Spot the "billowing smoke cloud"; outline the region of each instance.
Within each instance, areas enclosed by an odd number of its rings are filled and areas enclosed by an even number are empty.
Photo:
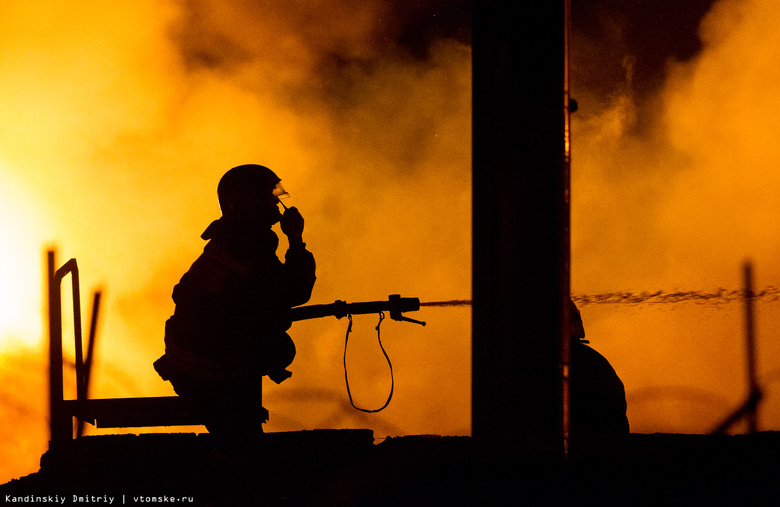
[[[0,396],[7,451],[3,480],[32,470],[46,438],[45,402],[45,366],[39,310],[42,247],[55,243],[61,260],[78,258],[86,308],[89,289],[101,285],[105,291],[92,396],[163,396],[173,391],[154,374],[150,364],[162,351],[162,325],[173,310],[170,290],[204,246],[198,235],[220,213],[215,198],[216,181],[227,168],[245,162],[263,163],[277,170],[306,220],[306,242],[318,259],[318,281],[311,303],[384,299],[390,292],[435,301],[470,297],[470,34],[464,2],[307,2],[305,8],[285,2],[200,2],[70,3],[4,2],[0,19],[0,216],[2,284],[2,318],[2,368],[14,382]],[[780,43],[770,0],[729,0],[716,3],[700,30],[701,40],[673,56],[669,66],[649,72],[624,19],[608,9],[591,12],[602,32],[584,31],[575,18],[573,93],[582,107],[573,119],[573,290],[575,294],[682,292],[707,295],[741,288],[740,265],[748,257],[755,262],[758,287],[776,285],[778,195],[772,85]],[[396,397],[385,412],[367,417],[347,406],[341,359],[346,322],[330,319],[298,323],[291,329],[299,349],[290,381],[265,389],[270,431],[325,427],[372,427],[378,436],[412,433],[467,434],[470,420],[470,321],[466,308],[424,308],[416,317],[429,323],[425,328],[386,320],[381,337],[394,365]],[[631,427],[636,431],[707,431],[739,404],[745,392],[742,316],[739,303],[693,304],[680,299],[675,303],[589,304],[582,307],[588,339],[612,361],[627,386]],[[389,371],[376,342],[374,316],[356,317],[348,358],[351,387],[357,405],[373,408],[383,403],[390,386]],[[778,317],[777,303],[769,299],[758,303],[759,374],[767,392],[760,423],[765,430],[778,426],[776,347],[771,332]],[[661,31],[646,39],[660,46],[672,32]]]
[[[311,303],[386,299],[391,292],[432,300],[470,298],[470,32],[467,2],[310,2],[296,6],[286,2],[224,2],[223,1],[80,3],[67,6],[5,1],[0,22],[3,56],[0,60],[0,193],[13,184],[19,203],[2,203],[3,260],[9,260],[15,286],[25,286],[28,315],[17,327],[0,327],[5,362],[45,348],[40,322],[41,264],[44,246],[56,245],[60,263],[74,256],[79,262],[85,315],[91,287],[104,288],[92,397],[171,395],[171,387],[156,376],[150,364],[163,352],[163,324],[173,309],[171,289],[202,249],[201,231],[219,215],[215,192],[218,179],[231,166],[249,162],[265,164],[277,171],[306,220],[305,239],[318,260],[318,281]],[[292,380],[266,388],[265,404],[272,414],[267,431],[339,427],[369,427],[380,437],[412,433],[468,434],[470,421],[470,316],[467,309],[427,309],[415,316],[429,322],[426,328],[387,320],[381,327],[383,343],[392,361],[396,380],[394,400],[383,413],[367,417],[348,407],[341,364],[346,323],[334,318],[298,323],[291,330],[298,347]],[[376,341],[376,316],[356,317],[348,358],[351,388],[357,404],[374,409],[383,403],[390,386],[389,371]],[[23,408],[15,400],[45,400],[45,364],[41,358],[41,371],[22,376],[3,396],[3,412],[20,423],[4,427],[4,439],[30,443],[14,448],[21,454],[46,444],[46,405]],[[8,460],[2,480],[24,473],[34,460]],[[2,283],[2,302],[5,307],[19,297]]]
[[[713,293],[742,288],[742,263],[753,260],[758,288],[777,285],[780,239],[775,232],[780,212],[780,179],[776,170],[778,145],[773,141],[775,96],[770,87],[778,71],[772,64],[780,54],[780,43],[772,1],[719,1],[705,17],[699,31],[702,52],[671,59],[660,70],[664,79],[654,93],[647,93],[647,82],[636,82],[643,60],[633,52],[620,23],[604,24],[608,38],[581,37],[579,46],[583,67],[605,69],[600,78],[622,74],[622,79],[600,82],[601,86],[574,89],[582,109],[574,116],[573,209],[573,292],[595,294],[615,291]],[[627,386],[630,418],[634,431],[706,432],[726,417],[746,396],[743,314],[739,301],[718,305],[694,297],[671,304],[589,305],[581,309],[592,344],[610,358]],[[777,346],[772,333],[780,313],[776,300],[766,299],[757,304],[759,379],[766,391],[760,421],[763,430],[778,426]],[[647,47],[665,34],[647,34]],[[594,74],[580,73],[585,83],[594,82]]]

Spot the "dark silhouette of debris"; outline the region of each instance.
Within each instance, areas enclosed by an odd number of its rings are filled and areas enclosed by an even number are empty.
[[[114,496],[119,504],[123,494],[129,504],[133,497],[160,498],[192,498],[195,505],[516,505],[520,503],[531,505],[762,505],[778,498],[777,464],[780,460],[780,432],[762,432],[745,435],[629,434],[621,452],[595,466],[590,462],[563,460],[543,452],[529,452],[508,441],[496,446],[478,444],[469,437],[412,436],[389,438],[375,445],[371,430],[317,430],[263,435],[263,474],[251,480],[214,460],[209,434],[157,434],[89,436],[76,439],[61,447],[49,450],[42,458],[40,471],[0,486],[0,498],[58,494],[70,501],[73,495]]]

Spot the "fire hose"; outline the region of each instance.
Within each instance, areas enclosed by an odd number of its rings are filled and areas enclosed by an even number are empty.
[[[425,326],[425,322],[409,318],[403,315],[404,312],[417,311],[421,305],[418,298],[403,298],[398,295],[390,295],[387,301],[380,301],[349,303],[338,300],[331,304],[311,305],[291,308],[291,321],[297,321],[330,316],[334,316],[340,319],[347,316],[349,322],[346,333],[343,360],[346,387],[348,396],[352,407],[362,412],[371,413],[379,412],[388,406],[392,398],[394,389],[394,380],[392,363],[381,342],[380,329],[381,324],[385,317],[385,311],[389,312],[390,318],[394,320],[414,323]],[[349,336],[352,329],[352,315],[359,314],[372,314],[379,313],[379,321],[376,327],[378,342],[381,350],[388,364],[390,370],[391,382],[390,392],[384,405],[377,409],[365,409],[355,405],[350,389],[347,368],[347,352]]]
[[[424,326],[425,322],[415,320],[403,316],[403,312],[416,311],[420,309],[421,304],[419,298],[403,298],[398,295],[390,295],[387,301],[379,301],[348,303],[338,300],[330,304],[311,305],[292,308],[291,315],[293,321],[304,320],[329,316],[334,316],[339,319],[350,315],[382,313],[388,311],[392,320],[416,323]]]

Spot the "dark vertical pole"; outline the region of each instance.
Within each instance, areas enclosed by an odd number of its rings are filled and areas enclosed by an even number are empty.
[[[748,410],[745,415],[748,426],[748,431],[752,433],[757,431],[757,403],[756,396],[759,391],[756,374],[755,355],[755,333],[754,310],[753,306],[754,300],[752,263],[746,262],[744,265],[744,284],[746,353],[748,384]]]
[[[92,365],[92,361],[96,337],[100,303],[102,292],[96,291],[93,295],[93,300],[92,311],[86,356],[84,360],[83,373],[83,400],[88,399]],[[80,438],[84,434],[85,421],[79,417],[77,423],[77,429],[76,436]]]
[[[532,8],[518,8],[515,3],[491,1],[473,3],[473,264],[472,434],[476,440],[515,441],[527,449],[544,449],[563,454],[563,343],[568,333],[569,261],[568,225],[569,215],[565,136],[564,78],[565,0],[535,3]]]
[[[89,394],[89,386],[91,375],[92,363],[95,344],[97,333],[97,328],[102,291],[95,291],[93,295],[93,301],[87,350],[86,357],[84,361],[84,385],[83,389],[84,393],[84,398],[87,399]]]
[[[570,95],[570,61],[571,8],[570,0],[564,0],[564,79],[563,88],[564,134],[563,198],[562,221],[561,253],[562,257],[560,261],[563,267],[560,280],[561,294],[564,300],[563,305],[560,340],[561,346],[560,354],[562,390],[562,419],[564,446],[564,453],[568,453],[569,447],[570,415],[570,351],[571,319],[571,308],[569,304],[570,290],[571,246],[570,237],[571,227],[571,130],[570,115],[573,102]]]
[[[49,340],[50,432],[50,440],[52,444],[72,439],[72,423],[69,419],[64,409],[63,399],[64,395],[63,388],[62,345],[62,322],[60,284],[55,278],[55,253],[52,249],[47,254],[48,306]]]
[[[753,270],[751,262],[746,262],[743,266],[743,275],[744,281],[743,296],[745,304],[745,324],[748,395],[744,403],[712,431],[713,434],[722,434],[729,430],[734,424],[742,419],[746,419],[749,434],[757,431],[758,407],[762,397],[762,392],[757,380],[756,367],[754,302],[755,296],[753,288]]]

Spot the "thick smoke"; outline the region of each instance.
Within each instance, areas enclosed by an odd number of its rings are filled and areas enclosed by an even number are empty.
[[[2,225],[13,259],[27,259],[15,272],[39,291],[44,247],[56,245],[59,263],[75,256],[79,263],[85,315],[91,287],[104,288],[92,397],[171,395],[171,387],[156,376],[150,364],[163,352],[163,324],[173,309],[171,289],[202,249],[201,231],[219,215],[215,184],[227,168],[252,161],[275,169],[306,220],[305,239],[318,260],[318,281],[311,303],[386,299],[390,293],[436,300],[470,297],[470,32],[468,2],[290,2],[142,1],[41,6],[33,2],[4,2],[0,22],[4,52],[0,65],[0,120],[4,126],[0,146],[0,179],[22,183],[29,198],[22,209],[3,209]],[[369,427],[380,437],[411,433],[468,434],[470,405],[470,326],[468,309],[428,309],[415,317],[428,321],[427,328],[385,320],[381,338],[393,362],[396,383],[394,400],[385,412],[367,418],[347,406],[341,359],[346,322],[333,318],[295,324],[291,331],[299,348],[290,381],[267,387],[264,400],[272,415],[267,431],[338,427]],[[376,317],[356,317],[349,353],[350,383],[358,405],[382,404],[389,388],[389,372],[375,338]],[[43,409],[20,410],[9,393],[3,408],[32,422],[8,428],[7,437],[35,446],[46,441]],[[43,370],[13,388],[19,399],[46,399]],[[25,343],[45,348],[34,307],[35,324],[12,333]],[[19,349],[4,326],[3,345],[8,351]],[[21,472],[8,460],[8,477]],[[22,227],[5,225],[13,217]]]
[[[769,88],[777,71],[772,64],[780,52],[780,43],[771,1],[718,1],[704,19],[698,32],[700,52],[670,53],[663,65],[654,67],[641,56],[670,32],[644,32],[644,43],[631,42],[632,26],[608,17],[600,33],[581,33],[575,41],[581,59],[574,65],[573,92],[582,107],[573,120],[573,290],[580,294],[714,294],[742,289],[742,264],[749,259],[755,264],[756,288],[775,287],[778,279],[777,257],[780,244],[774,231],[779,212],[776,144],[770,137],[774,130],[774,95]],[[707,432],[728,415],[746,396],[743,312],[739,297],[717,306],[691,296],[670,304],[586,305],[582,313],[591,342],[611,360],[626,384],[629,397],[629,418],[635,431]],[[773,429],[778,423],[776,344],[771,333],[780,311],[775,300],[767,297],[757,304],[759,379],[766,393],[760,416],[761,429]],[[662,78],[654,88],[641,78],[649,68]],[[600,75],[587,70],[594,68],[604,69]]]
[[[274,108],[274,113],[245,118],[249,132],[256,128],[258,141],[270,136],[284,139],[256,149],[255,157],[277,170],[307,221],[306,241],[318,260],[318,281],[313,298],[318,302],[376,300],[395,292],[426,298],[470,293],[470,52],[468,48],[468,13],[460,3],[443,3],[406,10],[390,2],[325,2],[295,8],[283,3],[259,6],[249,3],[191,2],[173,34],[183,53],[187,73],[192,76],[216,76]],[[423,421],[433,421],[442,433],[468,433],[469,391],[469,312],[460,312],[443,316],[434,333],[394,323],[384,324],[393,353],[399,395],[385,417],[377,415],[373,424],[412,432],[425,431]],[[304,427],[360,423],[357,412],[342,410],[345,395],[340,367],[345,323],[333,321],[298,323],[293,329],[300,351],[294,367],[296,386],[268,387],[269,409],[279,399],[277,414]],[[389,375],[374,337],[374,317],[365,317],[356,322],[357,339],[351,342],[351,373],[356,394],[365,403],[381,402],[389,387]],[[442,374],[450,379],[440,391],[425,398],[420,394]],[[314,385],[331,393],[320,400],[306,395]],[[268,428],[290,429],[276,425],[273,415]],[[454,354],[457,361],[441,360]]]
[[[469,299],[471,268],[470,32],[466,2],[286,2],[148,1],[119,3],[4,2],[0,19],[0,125],[1,232],[5,235],[1,260],[14,268],[0,286],[4,306],[24,293],[6,288],[41,285],[43,247],[55,244],[61,261],[78,258],[85,308],[90,287],[105,288],[92,396],[101,397],[166,395],[173,391],[154,374],[150,364],[162,353],[162,325],[172,311],[171,289],[202,249],[201,232],[219,213],[214,189],[221,174],[232,165],[256,161],[277,170],[306,220],[305,240],[318,259],[318,281],[311,303],[385,299],[391,292],[432,301]],[[758,287],[777,286],[778,214],[773,80],[780,43],[772,1],[726,0],[714,4],[696,36],[679,45],[678,30],[692,32],[710,2],[663,2],[688,8],[670,13],[644,1],[638,17],[619,9],[626,2],[606,1],[575,3],[572,92],[581,106],[573,118],[573,292],[578,295],[621,294],[714,294],[741,289],[741,263],[753,259]],[[468,309],[425,307],[413,317],[428,321],[426,328],[385,320],[380,330],[395,370],[395,398],[385,412],[367,417],[347,406],[341,364],[346,323],[332,318],[298,323],[291,329],[299,349],[290,381],[265,389],[270,431],[325,427],[370,427],[380,436],[413,433],[468,434],[470,423],[470,325]],[[585,304],[581,308],[590,342],[611,360],[626,384],[633,430],[706,432],[740,403],[745,392],[742,312],[738,298],[723,304]],[[16,382],[1,395],[8,460],[1,480],[32,471],[46,439],[45,402],[45,370],[40,322],[25,328],[2,328],[2,367]],[[390,375],[375,339],[376,316],[356,317],[349,353],[350,383],[357,404],[373,408],[385,401]],[[778,318],[777,303],[770,299],[757,303],[759,374],[767,394],[760,419],[763,430],[778,426],[776,347],[770,332]],[[664,14],[684,24],[642,32]],[[32,316],[39,309],[29,291],[23,297]],[[27,197],[8,205],[7,188]],[[666,47],[661,61],[652,51]],[[13,463],[12,456],[35,455]]]

